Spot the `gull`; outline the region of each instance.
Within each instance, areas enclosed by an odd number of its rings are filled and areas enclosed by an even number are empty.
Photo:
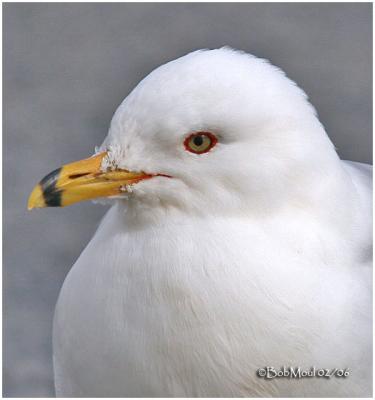
[[[32,190],[28,208],[64,206],[85,200],[104,199],[112,204],[95,234],[66,277],[56,307],[53,331],[53,353],[56,393],[60,397],[246,397],[300,396],[317,397],[371,396],[372,365],[371,276],[371,166],[340,160],[305,93],[279,69],[263,59],[226,47],[212,50],[198,50],[159,67],[138,84],[117,109],[104,142],[90,158],[63,166],[48,175]],[[313,377],[288,378],[279,375],[292,368],[296,374],[308,371]]]

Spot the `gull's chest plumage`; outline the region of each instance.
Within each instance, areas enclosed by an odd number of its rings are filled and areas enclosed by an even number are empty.
[[[360,296],[366,296],[360,283],[354,283],[346,265],[339,272],[336,265],[341,262],[322,249],[320,255],[311,251],[315,244],[293,243],[293,236],[284,235],[286,242],[280,243],[267,227],[235,219],[199,220],[189,219],[153,228],[139,227],[130,233],[117,231],[119,210],[113,209],[66,279],[58,304],[54,328],[54,344],[56,385],[59,396],[242,396],[296,394],[319,393],[319,387],[306,382],[304,386],[294,386],[284,380],[266,382],[256,377],[256,369],[263,366],[299,365],[307,367],[317,363],[322,367],[345,367],[362,356],[363,348],[354,348],[348,355],[342,356],[346,341],[354,338],[352,317],[361,305]],[[327,383],[336,394],[339,386],[343,382],[332,381]],[[366,338],[366,330],[359,333],[360,339]],[[344,309],[349,315],[342,315]]]

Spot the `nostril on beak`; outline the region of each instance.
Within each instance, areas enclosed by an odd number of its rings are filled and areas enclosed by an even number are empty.
[[[69,175],[69,178],[72,179],[76,179],[81,177],[84,176],[88,175],[90,173],[78,173],[80,174],[75,174]]]

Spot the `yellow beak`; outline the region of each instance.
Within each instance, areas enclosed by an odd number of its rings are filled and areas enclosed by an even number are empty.
[[[89,158],[68,164],[52,172],[42,179],[35,187],[30,195],[28,202],[28,209],[48,207],[64,207],[81,201],[103,197],[115,196],[127,191],[126,187],[142,180],[151,178],[153,176],[142,172],[134,172],[118,169],[102,172],[101,167],[103,158],[108,154],[104,152]]]

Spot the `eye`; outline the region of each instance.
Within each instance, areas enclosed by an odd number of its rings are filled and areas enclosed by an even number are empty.
[[[188,136],[184,141],[184,145],[186,149],[191,152],[197,154],[202,154],[207,152],[213,148],[216,144],[218,140],[217,140],[216,136],[209,132],[197,132]]]

